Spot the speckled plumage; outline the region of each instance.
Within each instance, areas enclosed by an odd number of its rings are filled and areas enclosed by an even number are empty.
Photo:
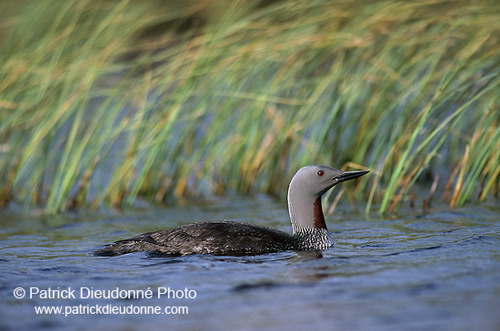
[[[246,223],[227,221],[205,222],[193,223],[169,229],[142,234],[132,238],[118,241],[111,245],[95,252],[99,255],[117,255],[140,251],[155,251],[166,254],[178,255],[199,254],[228,255],[236,255],[259,254],[278,251],[299,249],[300,242],[290,234],[270,228]]]
[[[287,250],[322,250],[330,247],[333,243],[328,233],[321,206],[321,196],[332,187],[343,181],[359,177],[367,173],[367,171],[344,172],[327,166],[314,165],[301,168],[293,178],[290,184],[288,198],[289,211],[293,230],[293,235],[271,228],[252,224],[228,221],[217,221],[193,223],[169,229],[145,233],[132,238],[118,241],[94,252],[97,256],[112,256],[141,251],[155,251],[163,254],[176,255],[202,254],[223,255],[251,255],[262,254]]]

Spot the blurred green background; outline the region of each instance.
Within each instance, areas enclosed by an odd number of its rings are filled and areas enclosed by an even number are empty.
[[[500,173],[499,84],[499,56],[500,6],[498,1],[360,1],[297,1],[167,1],[57,0],[23,1],[3,0],[0,6],[0,204],[42,207],[48,214],[73,208],[133,205],[138,198],[157,203],[174,203],[186,198],[206,198],[214,195],[264,193],[284,198],[291,175],[303,165],[321,163],[344,169],[368,169],[372,174],[342,187],[338,194],[366,203],[365,211],[395,212],[404,199],[429,204],[437,185],[439,194],[452,207],[498,195]],[[425,190],[415,191],[417,181],[422,183]]]

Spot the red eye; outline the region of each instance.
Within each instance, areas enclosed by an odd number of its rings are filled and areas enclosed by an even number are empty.
[[[317,172],[318,177],[319,176],[323,176],[324,175],[324,171],[320,170]]]

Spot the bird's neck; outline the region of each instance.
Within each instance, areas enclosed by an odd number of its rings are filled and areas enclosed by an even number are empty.
[[[325,221],[321,201],[321,197],[309,197],[299,194],[301,193],[290,190],[288,196],[288,204],[291,223],[292,223],[293,235],[302,241],[307,249],[326,249],[332,245],[332,241],[329,235]]]
[[[290,218],[292,224],[293,232],[295,233],[303,231],[310,231],[322,229],[327,229],[322,208],[321,197],[308,194],[299,188],[294,187],[290,187],[288,194],[288,206]]]

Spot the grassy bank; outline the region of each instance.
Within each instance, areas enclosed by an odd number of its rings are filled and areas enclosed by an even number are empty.
[[[374,173],[355,184],[346,184],[339,193],[366,203],[366,210],[376,208],[382,212],[394,212],[410,195],[417,181],[423,181],[432,196],[432,182],[452,207],[498,194],[500,173],[499,84],[499,5],[494,1],[471,2],[453,1],[279,1],[267,6],[250,6],[251,1],[229,2],[224,10],[196,0],[177,7],[174,2],[92,1],[71,1],[1,2],[0,51],[0,202],[4,205],[14,202],[55,212],[81,206],[119,206],[133,203],[138,197],[156,202],[170,202],[189,197],[209,196],[228,192],[264,192],[283,197],[294,170],[306,164],[320,163],[348,169],[369,169]],[[416,198],[429,202],[429,196]]]

